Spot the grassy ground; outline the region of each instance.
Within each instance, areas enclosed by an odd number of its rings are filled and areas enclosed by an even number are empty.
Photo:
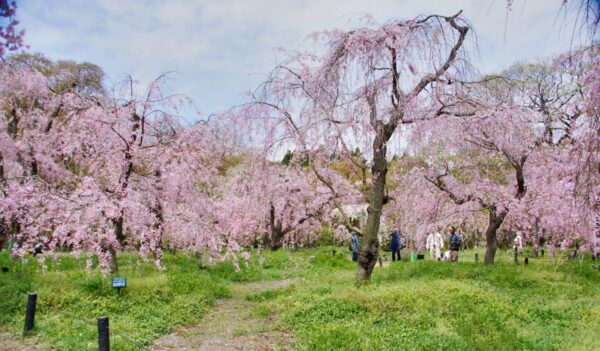
[[[288,289],[263,293],[262,302],[255,307],[258,313],[281,314],[280,323],[282,328],[290,328],[296,332],[298,350],[389,350],[414,349],[483,350],[600,350],[600,273],[590,260],[568,262],[563,259],[531,259],[528,266],[513,264],[511,252],[499,252],[496,265],[489,267],[474,263],[474,250],[461,254],[461,262],[455,265],[445,262],[426,261],[393,263],[386,267],[376,269],[369,285],[357,288],[352,285],[354,273],[352,269],[344,269],[318,276],[311,276],[302,284],[296,284],[294,290]],[[330,257],[326,262],[330,265],[336,265],[339,258]]]
[[[179,254],[165,256],[166,271],[160,274],[152,264],[139,263],[136,256],[124,254],[119,257],[121,274],[128,277],[128,286],[120,297],[110,287],[110,278],[97,274],[85,274],[85,262],[64,256],[59,264],[48,263],[45,271],[32,259],[25,265],[13,262],[4,253],[0,254],[0,265],[10,267],[10,273],[0,274],[0,329],[18,336],[22,329],[27,291],[38,292],[38,310],[33,337],[59,350],[92,350],[96,348],[96,318],[105,315],[110,316],[111,342],[114,350],[134,350],[151,344],[153,340],[179,326],[198,323],[214,305],[216,299],[230,297],[230,283],[294,279],[293,286],[250,294],[246,298],[256,316],[273,318],[276,328],[295,336],[295,348],[299,350],[393,350],[404,349],[589,350],[600,350],[600,270],[589,260],[531,259],[528,266],[512,264],[511,252],[499,252],[496,265],[489,267],[474,263],[474,251],[462,252],[459,264],[426,261],[394,263],[382,268],[376,267],[371,284],[357,288],[353,284],[354,264],[350,261],[347,248],[336,248],[338,256],[331,256],[332,246],[292,252],[284,251],[266,253],[262,265],[256,256],[249,266],[236,273],[230,261],[203,269],[198,259]]]
[[[236,273],[231,262],[225,262],[209,267],[203,267],[200,259],[181,254],[164,254],[165,272],[159,272],[152,263],[144,263],[135,254],[119,254],[120,276],[127,276],[128,286],[120,296],[111,287],[111,279],[96,272],[86,273],[84,259],[79,260],[64,254],[57,263],[47,258],[45,267],[32,257],[26,257],[26,263],[11,260],[5,250],[0,255],[0,266],[9,268],[9,273],[0,273],[0,348],[7,335],[14,335],[17,343],[22,332],[28,292],[36,292],[38,296],[35,330],[22,343],[36,341],[59,350],[97,350],[97,318],[103,316],[110,317],[111,350],[137,350],[152,344],[155,339],[170,332],[179,326],[197,323],[213,308],[217,299],[230,297],[229,283],[277,280],[332,271],[335,267],[320,267],[318,259],[312,264],[313,251],[267,253],[263,262],[255,255],[247,268],[242,262],[242,269]],[[349,262],[343,262],[347,268],[353,265]]]
[[[35,291],[38,295],[36,322],[33,336],[59,350],[97,350],[97,318],[103,316],[110,317],[111,346],[116,350],[138,350],[142,346],[150,344],[154,339],[179,325],[196,322],[214,305],[215,299],[229,296],[226,284],[212,278],[211,274],[199,270],[194,261],[180,256],[166,256],[167,272],[161,273],[151,264],[139,263],[135,256],[124,254],[119,257],[121,275],[128,277],[128,286],[120,296],[111,287],[110,278],[97,273],[87,274],[85,270],[85,262],[64,256],[57,265],[49,261],[47,270],[41,271],[40,265],[32,259],[25,265],[9,260],[4,253],[0,261],[1,265],[10,267],[10,273],[0,274],[0,327],[19,335],[22,331],[28,291]]]

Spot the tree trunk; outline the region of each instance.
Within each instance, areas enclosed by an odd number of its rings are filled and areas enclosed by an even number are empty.
[[[118,272],[118,264],[116,255],[116,251],[112,245],[108,244],[109,245],[103,245],[103,249],[107,252],[109,253],[109,262],[108,260],[109,268],[109,272],[112,274],[117,274]]]
[[[377,235],[379,231],[380,222],[383,205],[385,201],[385,195],[384,191],[386,182],[387,167],[386,162],[386,144],[383,133],[378,133],[374,141],[373,147],[374,153],[372,170],[373,180],[369,201],[367,222],[363,231],[363,235],[361,239],[356,277],[357,284],[370,279],[373,269],[377,262],[378,257],[379,243]]]
[[[124,156],[125,165],[124,170],[119,180],[120,189],[117,190],[122,199],[126,197],[129,184],[129,180],[133,172],[133,155],[130,148],[136,143],[138,130],[140,126],[140,117],[134,112],[131,119],[132,123],[130,141],[125,145]],[[117,240],[120,245],[124,244],[125,237],[123,229],[124,214],[124,210],[121,208],[119,216],[112,219],[114,227],[114,233]],[[110,273],[118,273],[118,268],[115,248],[111,245],[103,246],[103,249],[110,254]]]
[[[8,232],[6,227],[5,229],[4,220],[2,219],[0,219],[0,251],[1,253],[5,244],[8,240]]]
[[[504,211],[499,214],[497,214],[496,206],[491,206],[488,208],[489,212],[489,220],[488,227],[486,231],[486,242],[487,246],[486,251],[484,262],[486,265],[490,265],[494,263],[495,254],[497,249],[497,230],[502,223],[507,213]]]
[[[535,229],[535,235],[533,239],[533,244],[532,253],[534,258],[538,258],[539,253],[539,249],[542,239],[544,235],[544,230],[541,230],[541,234],[539,234],[540,232],[539,224],[539,220],[540,219],[536,220],[534,231]]]
[[[152,252],[154,259],[159,261],[162,259],[163,231],[163,226],[164,220],[162,207],[158,198],[157,201],[157,205],[152,209],[158,221],[154,225],[154,229],[158,231],[160,234],[158,241],[158,248],[154,247]]]
[[[282,247],[282,241],[284,234],[282,229],[282,225],[281,220],[275,220],[275,209],[273,204],[271,202],[270,207],[270,225],[271,231],[269,239],[269,246],[272,251],[276,251]]]
[[[156,222],[154,225],[154,229],[160,233],[159,236],[158,248],[154,248],[153,252],[153,256],[155,260],[162,260],[162,252],[164,228],[164,223],[163,208],[158,194],[162,193],[163,189],[161,181],[162,172],[161,173],[160,169],[154,171],[155,181],[154,183],[157,194],[155,199],[156,203],[154,207],[153,205],[152,211],[156,217]]]
[[[277,226],[271,230],[270,243],[270,250],[275,251],[281,248],[282,246],[283,233],[281,229],[281,224],[282,223],[278,222],[279,226]]]
[[[5,180],[4,173],[4,161],[2,152],[0,152],[0,191],[3,191],[4,187],[4,178]]]
[[[103,242],[102,246],[103,250],[109,254],[109,272],[113,274],[118,273],[118,266],[115,248],[111,245]],[[121,211],[120,217],[113,219],[114,231],[115,236],[119,244],[123,245],[124,243],[125,237],[123,229],[123,211]]]

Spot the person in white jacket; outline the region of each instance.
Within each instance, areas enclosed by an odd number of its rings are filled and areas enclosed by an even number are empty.
[[[441,260],[441,253],[444,246],[444,241],[442,236],[437,229],[435,233],[431,233],[427,236],[426,243],[426,249],[430,251],[431,260]]]
[[[515,251],[520,253],[523,251],[523,247],[521,233],[519,232],[517,232],[517,234],[514,240],[514,247],[513,247]]]

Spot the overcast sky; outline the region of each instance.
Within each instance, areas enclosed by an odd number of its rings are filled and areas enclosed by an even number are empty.
[[[560,11],[561,0],[515,0],[512,11],[507,12],[505,0],[297,0],[171,0],[165,1],[115,0],[19,0],[18,17],[26,31],[25,41],[31,51],[41,52],[53,59],[68,59],[93,62],[101,66],[108,75],[108,85],[128,74],[144,84],[166,71],[180,71],[173,85],[178,92],[193,98],[204,116],[243,101],[245,92],[257,86],[281,55],[276,48],[292,49],[307,45],[306,37],[314,31],[335,28],[349,29],[357,26],[358,20],[363,14],[370,14],[378,21],[383,22],[391,18],[412,18],[418,15],[432,13],[450,15],[462,10],[475,29],[479,51],[474,64],[483,72],[499,71],[517,61],[527,61],[550,56],[568,50],[572,44],[574,12]]]

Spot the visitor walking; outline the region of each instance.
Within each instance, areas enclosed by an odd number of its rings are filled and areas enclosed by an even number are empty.
[[[396,258],[399,262],[401,259],[401,253],[400,253],[403,247],[402,246],[401,234],[400,230],[396,231],[395,229],[391,234],[390,249],[392,253],[392,261],[396,261]]]
[[[431,260],[441,260],[441,253],[444,246],[444,241],[442,236],[437,229],[436,232],[432,233],[427,236],[426,245],[426,249],[430,251]]]
[[[358,261],[359,251],[359,235],[357,232],[353,232],[352,235],[351,243],[352,255],[352,259],[354,262]]]
[[[461,239],[460,235],[456,232],[456,230],[452,225],[450,228],[450,235],[451,233],[450,242],[450,259],[452,263],[456,263],[458,260],[458,252],[460,248],[461,244]]]

